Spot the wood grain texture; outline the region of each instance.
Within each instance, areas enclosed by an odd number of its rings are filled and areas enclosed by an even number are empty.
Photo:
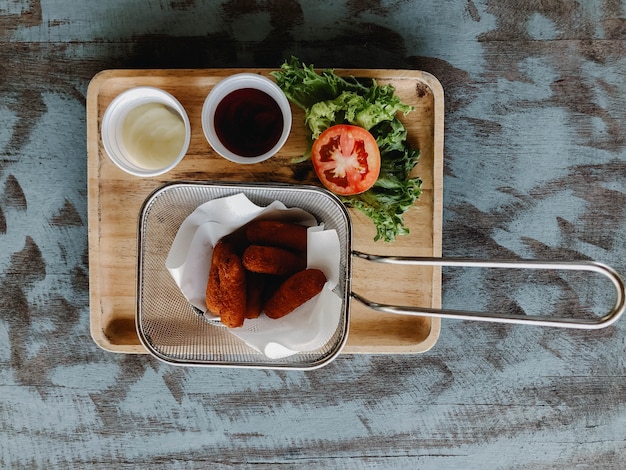
[[[202,131],[201,113],[204,100],[214,85],[229,74],[245,72],[268,74],[271,69],[153,69],[149,70],[107,70],[96,75],[90,83],[87,99],[87,130],[89,213],[91,333],[98,345],[111,352],[146,353],[137,336],[135,323],[137,255],[137,219],[143,203],[150,194],[165,183],[176,181],[256,182],[320,185],[309,162],[294,165],[293,160],[302,156],[307,148],[303,109],[292,106],[294,124],[285,146],[271,159],[261,164],[241,166],[223,159],[210,147]],[[393,243],[374,242],[375,226],[365,215],[351,208],[352,249],[382,255],[441,257],[443,134],[443,90],[434,76],[418,71],[392,70],[336,70],[339,74],[375,79],[381,84],[392,84],[400,98],[415,109],[406,116],[400,116],[406,126],[410,143],[420,150],[420,159],[412,174],[422,180],[422,195],[413,208],[403,216],[410,234],[398,237]],[[157,178],[139,179],[123,172],[108,158],[100,137],[102,117],[110,102],[122,92],[135,86],[154,86],[172,93],[185,107],[191,123],[191,142],[186,157],[174,170]],[[441,319],[379,314],[354,301],[350,306],[350,331],[344,351],[348,353],[415,353],[427,351],[437,342]],[[441,308],[441,269],[377,265],[355,260],[353,271],[353,290],[365,293],[377,302],[433,308]]]
[[[177,369],[142,355],[111,354],[98,349],[89,335],[86,136],[86,93],[90,79],[101,69],[275,67],[291,54],[320,67],[409,69],[429,71],[444,84],[446,111],[445,129],[443,253],[450,256],[592,258],[626,272],[626,81],[625,1],[558,2],[469,0],[465,2],[385,1],[211,1],[75,2],[67,0],[1,0],[0,9],[0,301],[0,468],[266,468],[307,466],[313,468],[626,469],[626,337],[623,321],[598,333],[444,321],[436,347],[421,355],[344,355],[324,369],[308,372]],[[605,299],[601,287],[564,278],[552,286],[540,278],[444,270],[443,305],[450,308],[490,306],[532,312],[551,299],[595,311]]]

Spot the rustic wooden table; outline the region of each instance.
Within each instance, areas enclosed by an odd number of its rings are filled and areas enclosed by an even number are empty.
[[[623,319],[603,330],[588,332],[443,320],[438,342],[422,354],[344,354],[326,367],[310,372],[183,368],[167,365],[145,354],[110,353],[99,348],[90,336],[86,119],[87,85],[101,69],[278,67],[290,54],[321,67],[424,70],[439,78],[445,91],[443,255],[501,258],[596,259],[626,274],[626,2],[408,1],[141,1],[0,0],[0,327],[0,468],[208,468],[297,466],[351,468],[626,468],[626,328]],[[488,308],[537,314],[549,310],[599,312],[612,302],[604,284],[566,276],[541,277],[459,269],[443,270],[443,305],[449,308]]]

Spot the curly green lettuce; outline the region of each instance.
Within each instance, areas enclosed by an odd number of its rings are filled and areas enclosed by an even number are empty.
[[[293,57],[282,65],[280,70],[271,73],[290,101],[305,111],[305,124],[310,132],[310,144],[326,129],[337,124],[352,124],[365,128],[375,137],[381,154],[381,171],[378,179],[372,188],[362,194],[340,197],[344,203],[361,211],[372,220],[377,230],[375,240],[391,242],[399,235],[405,235],[410,232],[405,225],[403,216],[421,195],[421,179],[409,176],[419,159],[419,150],[411,147],[407,141],[407,130],[397,116],[399,112],[406,114],[412,111],[412,107],[402,102],[396,95],[393,85],[379,85],[374,79],[366,83],[353,77],[339,77],[330,68],[316,72],[313,66],[302,64],[297,58]],[[310,158],[310,147],[298,162]]]

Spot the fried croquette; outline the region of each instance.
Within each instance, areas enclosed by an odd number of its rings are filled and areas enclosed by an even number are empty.
[[[239,327],[243,325],[246,314],[246,272],[241,262],[240,257],[236,254],[230,253],[219,266],[220,286],[220,318],[222,323],[229,328]]]
[[[220,287],[220,280],[219,265],[222,264],[225,258],[229,253],[233,253],[233,246],[224,240],[220,240],[214,247],[212,255],[208,281],[206,291],[206,304],[209,311],[215,316],[219,316],[222,303],[220,297],[221,288]]]
[[[257,220],[248,225],[246,231],[247,238],[250,244],[257,245],[274,246],[292,250],[298,252],[302,252],[306,250],[307,246],[307,227],[298,224],[271,220]]]
[[[268,275],[247,271],[246,284],[247,295],[246,314],[246,319],[258,318],[261,313],[264,301],[267,295],[268,281]]]
[[[265,304],[263,310],[268,317],[275,319],[280,318],[288,314],[311,298],[320,293],[327,279],[323,272],[318,269],[305,269],[294,274],[281,284],[277,291],[271,296]]]
[[[242,264],[241,259],[235,252],[233,245],[227,242],[219,241],[214,248],[206,293],[206,303],[210,312],[220,317],[222,323],[226,326],[232,328],[242,326],[246,313],[246,272]]]
[[[275,247],[255,245],[250,245],[243,253],[242,261],[245,268],[253,272],[277,275],[287,276],[304,269],[306,266],[306,259],[302,256],[297,255],[290,251],[281,248]]]

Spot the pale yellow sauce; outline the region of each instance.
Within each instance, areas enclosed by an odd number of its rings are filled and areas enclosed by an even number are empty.
[[[147,103],[131,110],[125,118],[122,129],[122,141],[128,152],[130,157],[137,165],[147,169],[158,169],[169,165],[179,154],[183,147],[186,135],[184,121],[180,115],[163,104],[157,103]]]

